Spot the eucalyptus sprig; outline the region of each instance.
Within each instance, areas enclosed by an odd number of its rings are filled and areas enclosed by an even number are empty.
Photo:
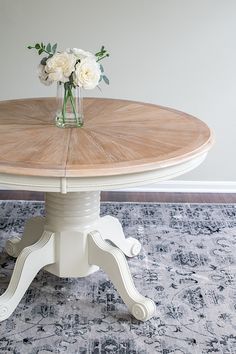
[[[102,46],[100,51],[95,54],[95,55],[97,58],[97,62],[107,57],[109,57],[109,53],[107,51],[104,46]]]
[[[110,56],[110,55],[107,51],[104,46],[102,46],[100,51],[95,54],[96,59],[97,57],[97,62],[98,62],[105,58]],[[109,85],[109,80],[105,74],[104,73],[104,69],[102,65],[100,64],[101,75],[100,78],[99,82],[103,81],[102,80],[108,85]]]
[[[42,41],[41,43],[37,43],[33,46],[30,45],[26,48],[31,49],[35,49],[37,50],[39,55],[42,55],[40,54],[45,53],[49,55],[50,56],[54,55],[57,49],[57,43],[53,45],[50,44],[52,43],[48,43],[46,46]]]

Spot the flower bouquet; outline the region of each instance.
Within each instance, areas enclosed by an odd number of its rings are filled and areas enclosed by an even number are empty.
[[[56,114],[56,125],[59,127],[81,127],[83,124],[83,110],[81,89],[94,89],[102,81],[109,85],[109,81],[104,73],[104,69],[100,62],[103,59],[109,56],[108,52],[105,50],[104,46],[95,54],[77,48],[67,49],[61,52],[57,52],[57,44],[51,45],[50,43],[46,45],[37,43],[33,46],[28,46],[28,49],[36,49],[39,55],[43,54],[45,55],[40,62],[38,69],[39,78],[42,83],[46,85],[50,85],[54,82],[57,82],[57,90],[58,108]]]

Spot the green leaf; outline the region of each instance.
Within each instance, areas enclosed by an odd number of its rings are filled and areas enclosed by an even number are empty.
[[[41,42],[41,48],[45,47],[44,46],[43,42]]]
[[[57,49],[57,43],[53,45],[52,48],[52,52],[55,53]]]
[[[49,52],[51,52],[51,44],[49,42],[46,47],[46,51]]]
[[[49,58],[45,57],[41,60],[40,64],[41,62],[42,65],[46,65],[47,59]]]
[[[106,84],[109,85],[109,83],[110,83],[108,78],[106,77],[108,76],[103,75],[103,79]]]
[[[42,47],[41,49],[39,49],[38,53],[40,56],[43,52],[44,51]]]
[[[103,74],[104,70],[104,69],[102,65],[100,63],[100,69]]]
[[[36,45],[35,43],[35,48],[38,49],[40,49],[40,44],[38,42]]]
[[[34,48],[31,46],[26,47],[29,49],[30,49]]]
[[[100,77],[99,82],[101,82],[103,78],[103,76],[101,74]]]

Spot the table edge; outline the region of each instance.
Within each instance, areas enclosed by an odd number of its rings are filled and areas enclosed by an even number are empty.
[[[202,163],[205,159],[208,152],[206,151],[193,158],[178,164],[153,170],[110,176],[82,177],[49,177],[29,176],[0,173],[0,188],[4,189],[23,190],[31,191],[52,192],[66,193],[70,192],[93,191],[99,190],[100,191],[135,187],[152,183],[156,183],[174,178],[192,170]]]

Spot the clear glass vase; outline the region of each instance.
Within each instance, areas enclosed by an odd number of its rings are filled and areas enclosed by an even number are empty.
[[[78,86],[74,87],[70,82],[64,83],[59,82],[57,85],[57,109],[55,122],[57,127],[64,128],[83,127],[83,99],[81,94],[81,90]]]

